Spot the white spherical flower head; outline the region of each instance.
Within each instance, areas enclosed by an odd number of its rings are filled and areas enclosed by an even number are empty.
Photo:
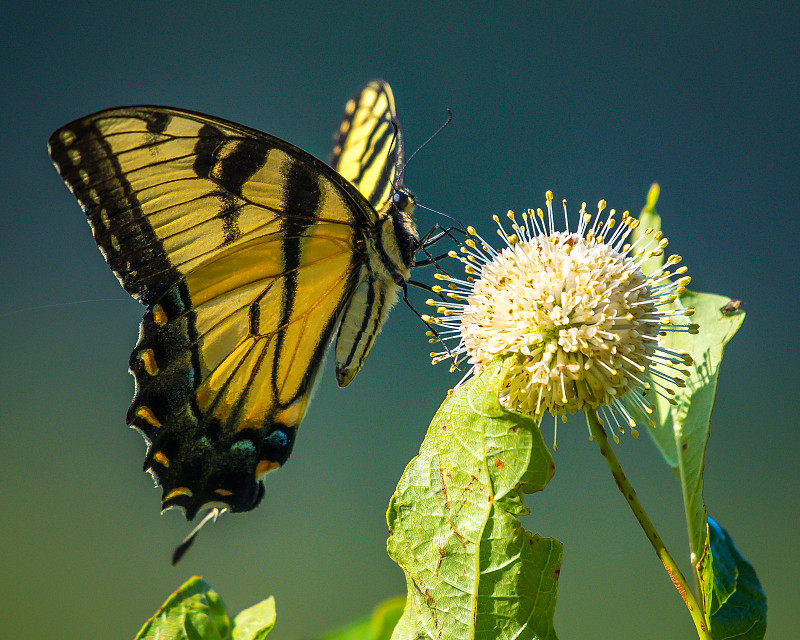
[[[427,301],[438,308],[439,317],[424,317],[436,326],[441,341],[457,340],[456,346],[432,355],[434,362],[450,359],[456,364],[465,357],[471,366],[464,378],[480,373],[496,356],[504,354],[512,358],[500,391],[500,401],[506,408],[540,418],[546,411],[556,416],[596,409],[622,431],[629,425],[636,436],[634,415],[647,415],[654,410],[647,398],[650,389],[670,397],[674,386],[685,386],[678,374],[689,375],[678,367],[691,363],[689,355],[665,348],[658,339],[670,330],[697,332],[697,326],[677,319],[693,314],[693,309],[676,308],[674,302],[690,280],[684,276],[674,280],[669,276],[686,272],[685,266],[669,271],[681,261],[679,256],[670,256],[659,270],[646,276],[641,268],[644,261],[662,255],[667,242],[660,233],[647,229],[634,244],[626,241],[639,222],[625,211],[617,227],[614,209],[604,217],[605,202],[600,201],[595,219],[582,206],[577,231],[554,231],[551,191],[546,193],[547,211],[525,212],[520,226],[509,211],[512,233],[506,232],[495,215],[505,247],[496,251],[470,227],[460,254],[450,252],[465,264],[466,279],[436,274],[447,286],[433,288],[449,302]]]

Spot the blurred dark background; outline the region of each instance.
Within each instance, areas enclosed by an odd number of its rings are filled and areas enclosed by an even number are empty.
[[[173,589],[191,574],[203,574],[235,612],[272,593],[277,599],[276,638],[312,637],[369,611],[380,599],[404,592],[403,573],[385,556],[385,508],[406,463],[415,454],[434,411],[456,378],[430,365],[423,327],[407,308],[397,307],[356,382],[340,391],[328,366],[287,467],[269,477],[264,505],[248,516],[227,516],[206,530],[178,568],[169,565],[169,552],[189,529],[179,513],[158,514],[159,493],[140,470],[145,444],[123,421],[134,387],[126,368],[142,309],[124,293],[98,253],[83,215],[49,163],[45,147],[50,132],[72,119],[105,107],[141,103],[167,104],[214,114],[272,133],[326,159],[345,100],[366,81],[383,76],[394,88],[409,151],[426,139],[453,109],[455,121],[409,165],[406,180],[422,204],[445,211],[493,235],[490,214],[543,205],[546,188],[569,201],[573,214],[583,200],[638,212],[652,180],[663,187],[658,207],[671,248],[689,265],[693,288],[743,299],[748,316],[723,365],[706,466],[706,503],[755,567],[769,598],[769,638],[786,638],[796,633],[800,438],[796,415],[800,342],[792,332],[798,317],[796,208],[798,199],[798,8],[787,2],[733,9],[722,3],[656,3],[631,11],[631,5],[494,3],[491,9],[432,3],[293,3],[293,9],[235,2],[212,5],[97,3],[4,5],[0,27],[2,131],[0,274],[0,590],[0,638],[131,638]],[[560,428],[555,477],[545,493],[528,497],[527,528],[565,543],[555,624],[561,638],[691,638],[695,632],[681,602],[619,494],[581,419]],[[684,558],[687,549],[679,487],[648,439],[626,439],[616,448],[635,488],[674,555]],[[418,209],[418,224],[423,231],[441,219]]]

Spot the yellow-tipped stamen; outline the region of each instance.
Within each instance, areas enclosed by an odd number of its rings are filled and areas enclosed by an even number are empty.
[[[593,216],[581,205],[577,231],[569,231],[566,202],[562,202],[566,231],[555,230],[552,192],[546,192],[546,211],[526,209],[519,224],[512,210],[506,213],[512,231],[505,230],[498,215],[492,216],[504,246],[495,251],[469,226],[469,237],[458,250],[447,254],[463,263],[467,278],[437,277],[449,281],[448,302],[434,301],[438,316],[430,321],[442,328],[442,340],[458,340],[455,348],[438,354],[439,358],[466,356],[471,366],[465,377],[481,372],[497,354],[515,354],[500,395],[505,407],[541,418],[546,411],[556,416],[608,407],[608,428],[635,433],[636,416],[651,424],[652,402],[643,399],[651,390],[669,401],[688,373],[686,355],[662,346],[660,336],[673,331],[695,333],[698,326],[684,322],[695,310],[676,308],[677,297],[690,281],[684,266],[672,270],[682,259],[671,254],[661,267],[646,277],[640,268],[647,259],[663,255],[668,242],[661,232],[648,228],[632,243],[628,239],[640,223],[625,210],[620,216],[601,199]]]

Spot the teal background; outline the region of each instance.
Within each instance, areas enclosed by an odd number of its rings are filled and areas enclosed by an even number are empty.
[[[340,391],[328,366],[287,466],[269,477],[264,504],[248,516],[226,516],[205,531],[177,569],[169,565],[170,550],[189,530],[179,513],[158,514],[159,493],[141,470],[144,441],[123,423],[134,385],[125,368],[143,310],[123,292],[95,247],[83,215],[49,163],[44,145],[51,131],[74,118],[105,107],[141,103],[167,104],[207,112],[276,134],[325,159],[345,101],[365,80],[383,76],[394,87],[409,151],[426,139],[453,109],[455,121],[410,164],[405,178],[422,204],[447,212],[492,235],[491,214],[543,205],[546,188],[569,201],[573,215],[583,200],[638,212],[652,180],[663,186],[658,207],[671,248],[689,265],[693,288],[745,300],[748,316],[724,361],[707,460],[705,497],[710,513],[731,533],[743,555],[754,564],[769,598],[768,638],[796,636],[800,439],[797,427],[798,299],[798,9],[794,3],[768,3],[734,11],[722,3],[654,3],[640,10],[631,3],[493,3],[490,9],[456,3],[293,3],[291,10],[264,3],[185,4],[115,3],[3,3],[0,25],[2,137],[0,268],[0,590],[2,638],[131,638],[173,589],[191,574],[202,574],[236,611],[272,593],[277,599],[276,638],[312,637],[365,613],[380,600],[404,591],[402,572],[385,556],[385,508],[403,468],[417,450],[431,416],[456,378],[429,363],[423,325],[402,305],[395,310],[358,379]],[[528,497],[527,528],[565,543],[555,626],[561,638],[691,638],[695,632],[678,596],[623,501],[581,420],[560,428],[555,477],[545,493]],[[687,545],[678,485],[647,438],[625,438],[616,449],[641,499],[675,556],[685,557]],[[418,209],[418,225],[425,231],[441,218]]]

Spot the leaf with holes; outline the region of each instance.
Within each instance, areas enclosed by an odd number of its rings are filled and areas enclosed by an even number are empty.
[[[518,517],[529,512],[522,502],[523,494],[542,490],[554,473],[554,463],[534,421],[500,407],[497,391],[504,374],[504,363],[498,358],[482,375],[464,384],[443,403],[431,424],[418,456],[409,463],[390,502],[387,518],[391,534],[387,545],[390,556],[404,569],[409,591],[405,609],[392,638],[441,637],[456,640],[505,637],[521,639],[556,639],[553,621],[562,551],[562,543],[525,531]]]

